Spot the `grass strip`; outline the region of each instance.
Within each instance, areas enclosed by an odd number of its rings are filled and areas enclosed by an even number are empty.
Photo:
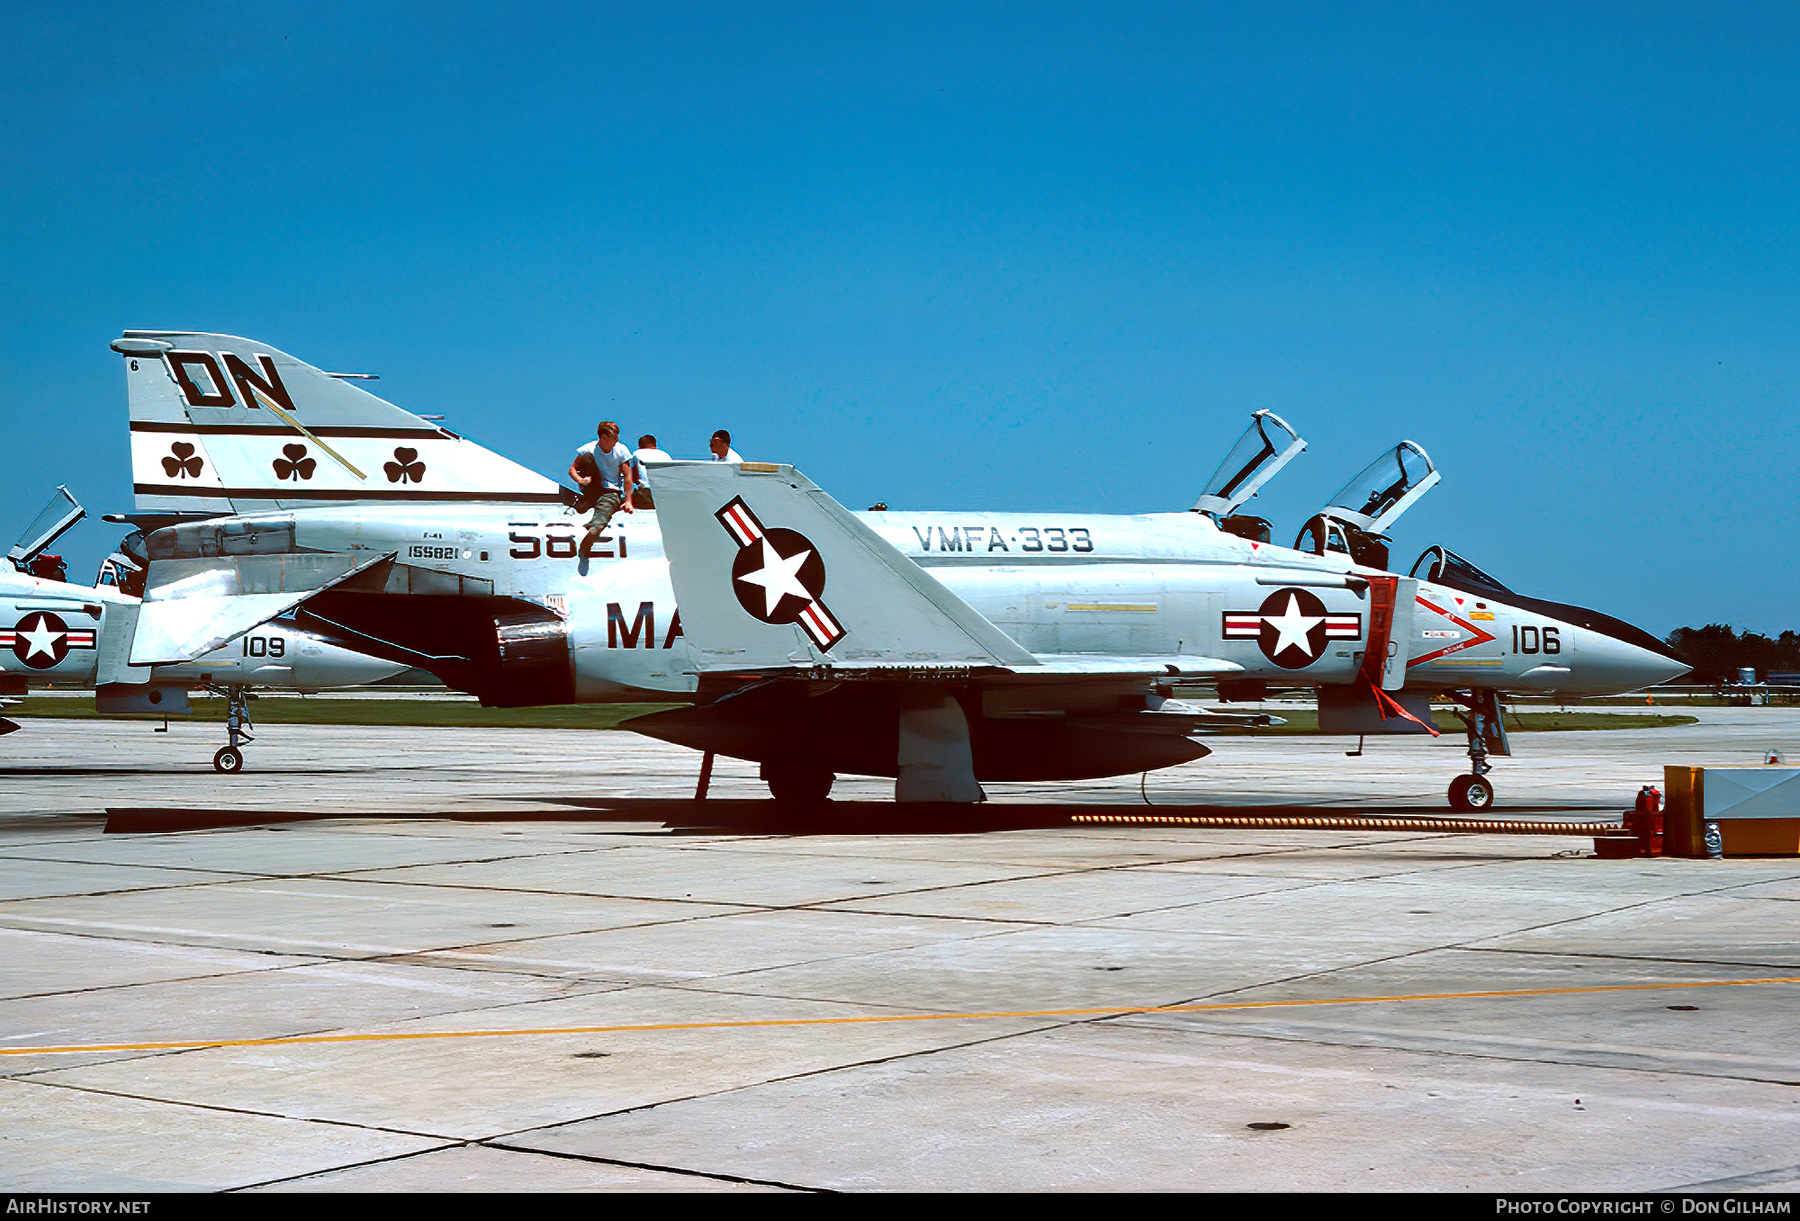
[[[473,701],[434,699],[350,699],[323,697],[278,697],[253,699],[249,707],[253,723],[260,725],[309,724],[384,726],[538,728],[608,730],[638,716],[682,706],[677,704],[594,704],[520,708],[486,708]],[[100,714],[91,696],[31,700],[5,711],[6,717],[163,721],[162,714]],[[226,702],[220,699],[194,699],[192,714],[167,717],[170,722],[223,722]]]

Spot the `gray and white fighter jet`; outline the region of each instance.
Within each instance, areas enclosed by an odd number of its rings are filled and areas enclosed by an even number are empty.
[[[631,728],[691,746],[760,761],[772,781],[820,798],[835,771],[895,776],[900,800],[978,800],[981,780],[1073,779],[1156,768],[1208,753],[1189,735],[1205,726],[1172,694],[1193,683],[1315,685],[1326,733],[1432,732],[1430,699],[1448,692],[1466,705],[1475,768],[1452,787],[1453,805],[1484,809],[1493,799],[1484,756],[1508,753],[1496,692],[1554,690],[1571,697],[1617,693],[1677,675],[1687,668],[1634,628],[1586,611],[1517,596],[1439,561],[1429,579],[1396,576],[1329,549],[1305,553],[1223,533],[1194,515],[1136,520],[1153,547],[1138,558],[1045,567],[1020,562],[977,571],[920,567],[789,465],[661,465],[653,471],[672,576],[703,700],[697,707],[637,719]],[[1091,533],[1101,555],[1107,519],[1069,519],[1063,530]],[[1380,503],[1364,497],[1360,528],[1380,523]]]
[[[11,568],[0,568],[0,697],[18,698],[35,688],[94,688],[101,712],[189,713],[188,693],[196,688],[218,691],[228,697],[227,742],[214,757],[219,771],[237,771],[242,765],[241,745],[252,738],[248,694],[258,688],[305,692],[368,685],[404,672],[404,666],[347,650],[285,621],[265,622],[216,649],[174,664],[132,667],[127,660],[140,599],[114,584],[83,585],[36,574],[48,546],[85,516],[85,509],[61,486],[8,554]],[[13,720],[0,719],[0,736],[20,728]]]
[[[1683,672],[1660,641],[1605,615],[1510,594],[1444,552],[1424,575],[1387,572],[1384,529],[1437,478],[1422,450],[1404,442],[1342,491],[1288,549],[1269,543],[1269,525],[1237,510],[1303,443],[1279,418],[1260,412],[1193,512],[1130,515],[1021,513],[847,513],[791,468],[763,463],[676,465],[652,469],[660,511],[620,516],[585,552],[566,490],[475,444],[266,345],[219,334],[132,331],[112,344],[127,360],[138,522],[148,531],[148,585],[129,654],[134,665],[177,665],[223,646],[279,614],[344,648],[424,670],[494,706],[682,698],[696,707],[631,723],[675,742],[758,761],[778,798],[822,798],[836,772],[895,776],[901,800],[976,800],[981,780],[1099,777],[1171,765],[1208,753],[1194,735],[1233,716],[1170,698],[1196,689],[1246,697],[1270,686],[1316,688],[1327,733],[1432,732],[1430,697],[1451,692],[1464,706],[1473,769],[1451,787],[1452,804],[1479,809],[1492,800],[1486,756],[1508,753],[1497,700],[1501,691],[1600,694],[1631,690]],[[681,548],[673,585],[663,546],[665,529]]]

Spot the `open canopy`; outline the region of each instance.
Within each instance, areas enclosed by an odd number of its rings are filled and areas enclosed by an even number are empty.
[[[64,486],[59,485],[44,508],[33,520],[10,550],[7,557],[19,571],[26,571],[30,561],[86,516],[86,512]]]
[[[1192,509],[1220,519],[1228,516],[1249,499],[1288,462],[1306,448],[1306,442],[1283,420],[1268,409],[1253,412],[1251,423],[1210,479]]]
[[[1404,440],[1386,450],[1331,498],[1323,512],[1372,534],[1382,534],[1428,490],[1442,479],[1425,451],[1413,442]]]

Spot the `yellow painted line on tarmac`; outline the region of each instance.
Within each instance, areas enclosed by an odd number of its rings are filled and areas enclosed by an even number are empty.
[[[1223,1012],[1265,1009],[1454,1000],[1554,996],[1800,983],[1800,976],[1728,980],[1697,980],[1574,987],[1232,1002],[1136,1007],[1102,1007],[1009,1011],[903,1014],[808,1018],[788,1018],[536,1028],[303,1035],[248,1039],[217,1039],[0,1048],[0,1056],[87,1054],[107,1052],[178,1050],[227,1047],[271,1047],[295,1045],[706,1030],[828,1026],[1007,1019]]]

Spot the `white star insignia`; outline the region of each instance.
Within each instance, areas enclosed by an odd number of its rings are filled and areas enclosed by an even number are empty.
[[[30,647],[26,655],[27,659],[41,653],[54,658],[55,654],[54,643],[67,633],[48,630],[46,619],[40,616],[37,621],[37,628],[33,631],[19,633],[20,637],[30,642]]]
[[[1270,655],[1276,658],[1289,648],[1297,648],[1309,658],[1312,654],[1307,637],[1312,628],[1323,622],[1323,616],[1303,616],[1299,610],[1297,596],[1291,593],[1285,613],[1279,616],[1264,615],[1264,622],[1277,629],[1278,639]]]
[[[798,580],[797,571],[813,554],[811,550],[804,550],[783,559],[766,537],[759,540],[762,550],[763,565],[759,570],[745,574],[737,579],[763,587],[766,604],[765,615],[772,617],[784,596],[791,595],[810,603],[814,595]]]

